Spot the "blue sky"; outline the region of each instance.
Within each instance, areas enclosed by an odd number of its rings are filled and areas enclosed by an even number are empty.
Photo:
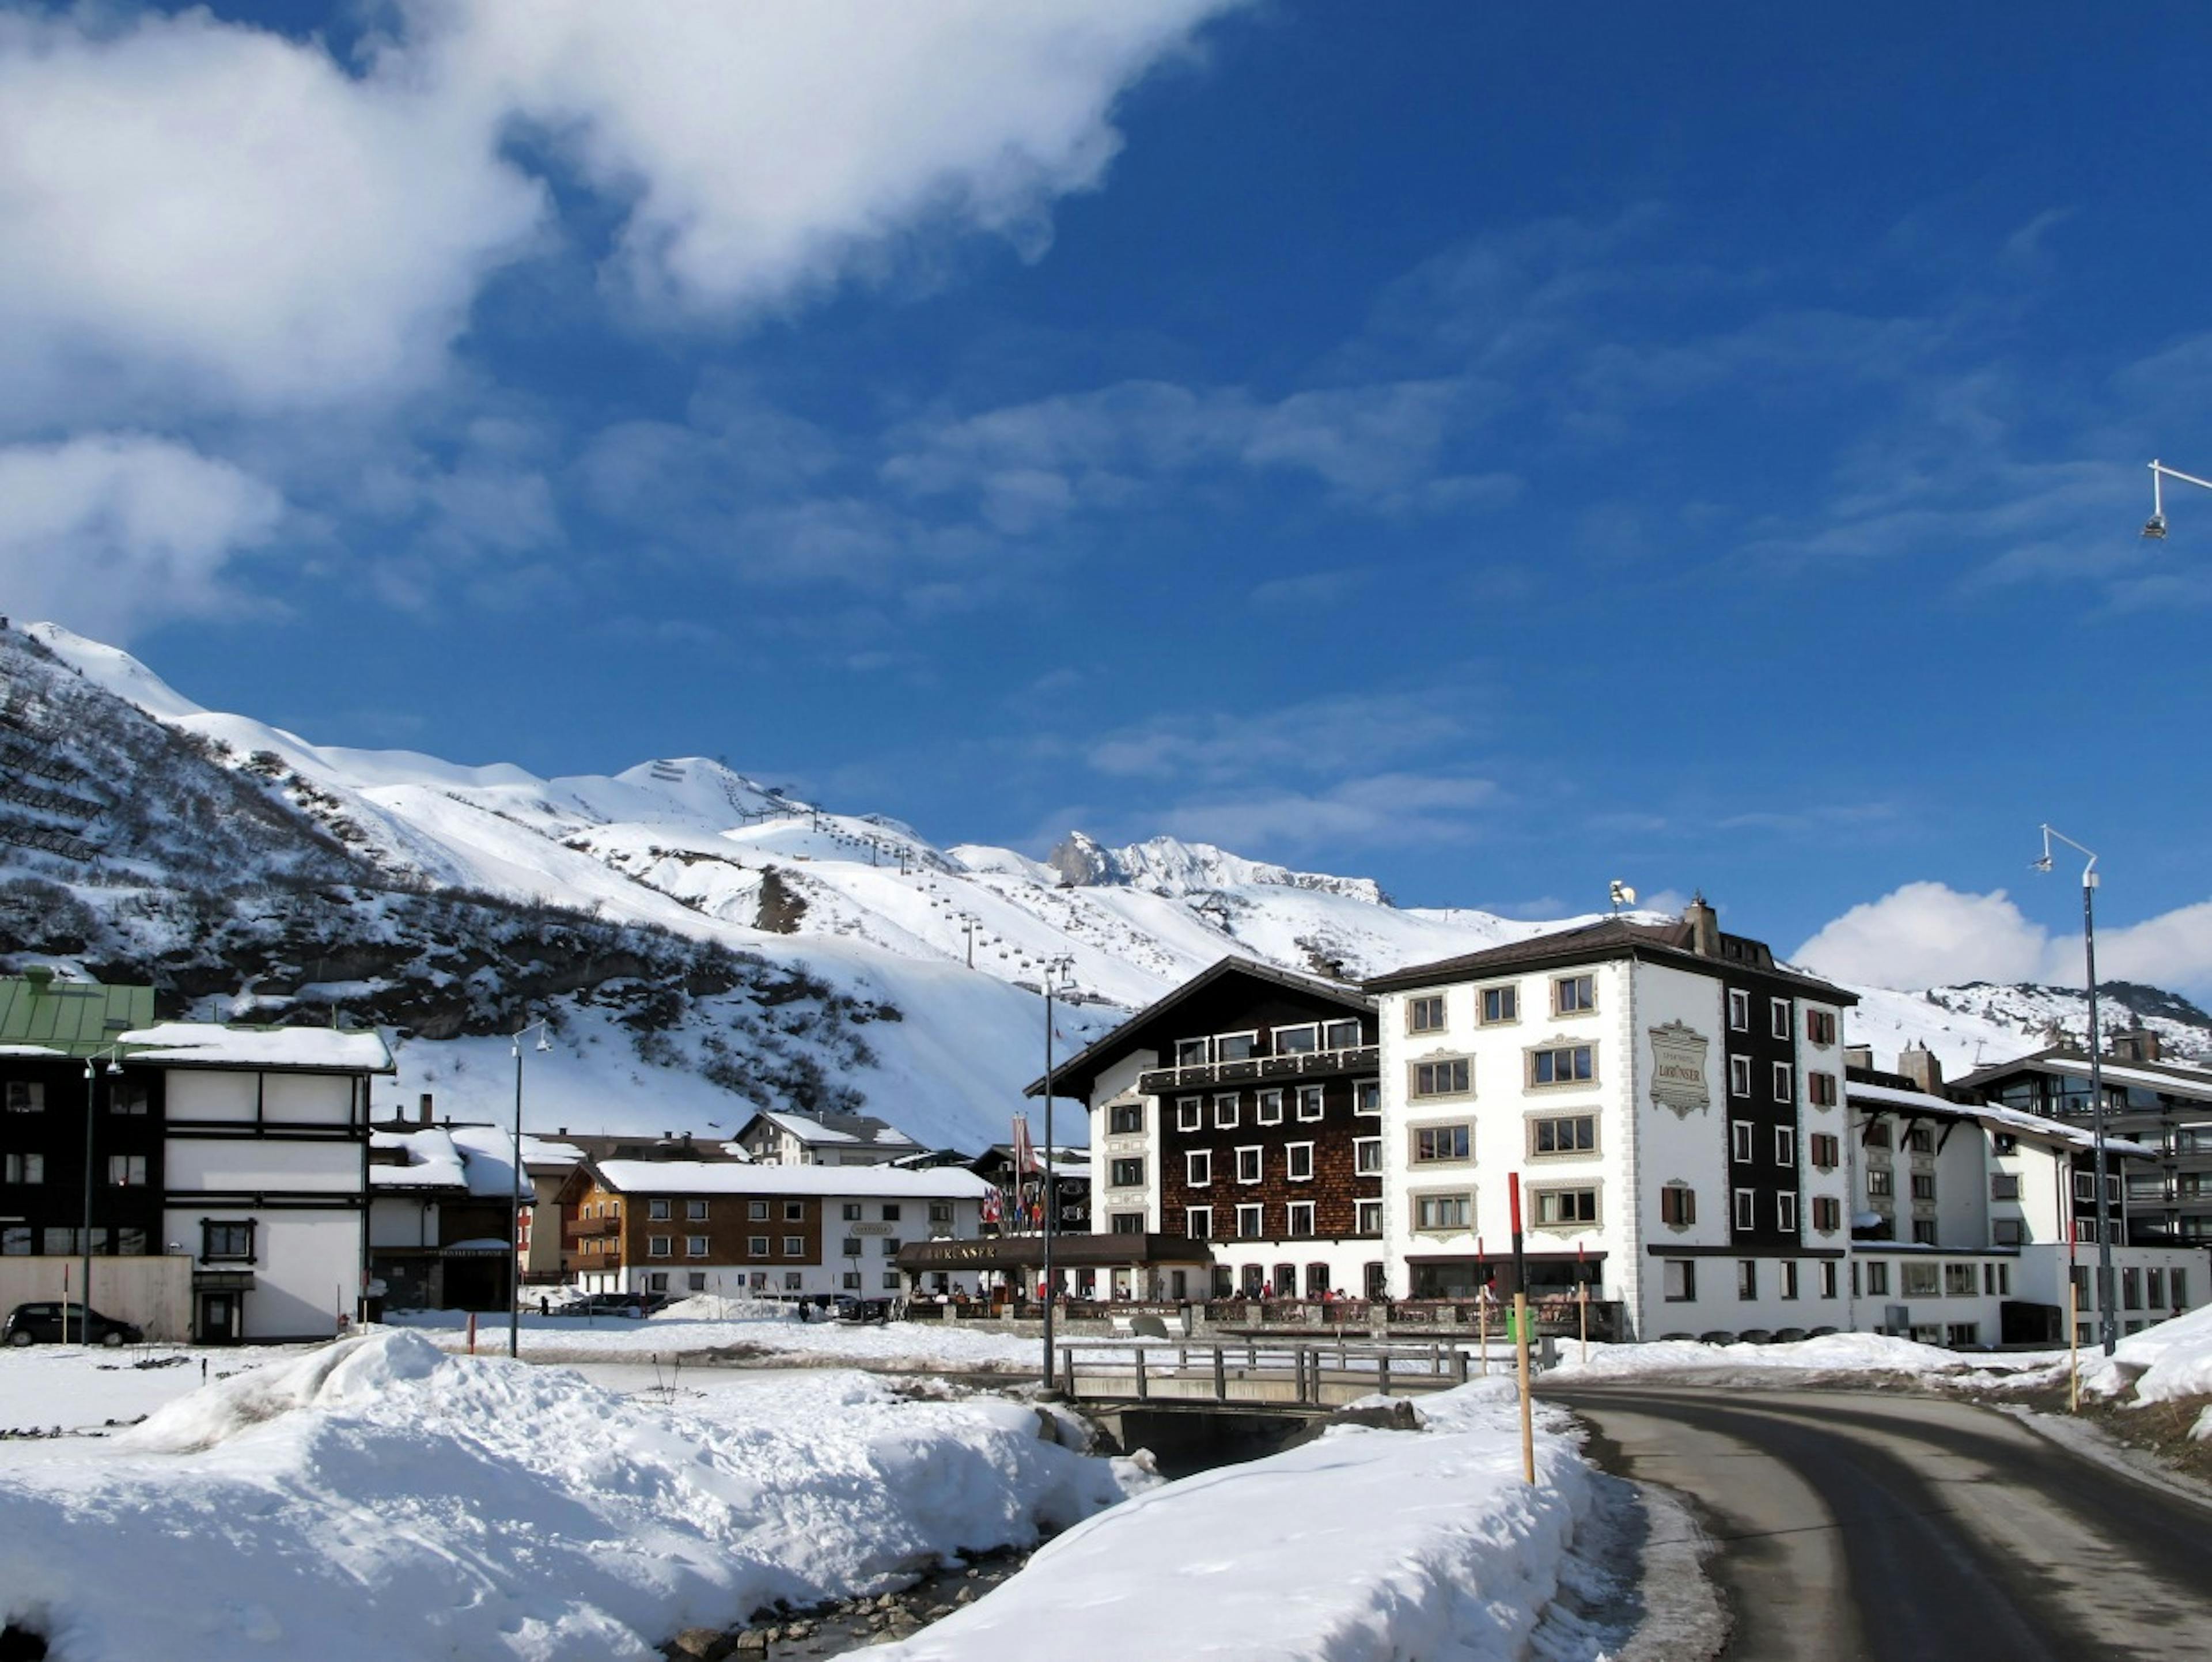
[[[2175,498],[2168,543],[2142,542],[2149,457],[2212,472],[2204,221],[2191,200],[2212,22],[2194,8],[1583,9],[1132,0],[1109,7],[743,8],[594,9],[574,0],[429,0],[396,8],[217,5],[209,17],[0,9],[0,484],[24,509],[0,546],[15,606],[127,644],[192,697],[342,742],[575,773],[702,752],[842,808],[898,814],[933,838],[1042,848],[1073,825],[1116,841],[1164,831],[1316,868],[1375,874],[1401,901],[1552,915],[1601,904],[1607,879],[1721,899],[1732,924],[1790,949],[1856,905],[1882,906],[1827,941],[1835,972],[1903,980],[2064,972],[2076,888],[2026,872],[2045,819],[2104,851],[2116,971],[2212,991],[2203,741],[2212,494]]]

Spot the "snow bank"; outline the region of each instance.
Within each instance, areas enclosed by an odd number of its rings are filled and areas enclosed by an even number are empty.
[[[1792,1342],[1715,1344],[1695,1341],[1663,1341],[1637,1344],[1590,1344],[1588,1364],[1579,1361],[1578,1346],[1565,1345],[1562,1361],[1545,1373],[1546,1379],[1615,1378],[1715,1369],[1747,1369],[1939,1374],[2047,1366],[2051,1356],[2041,1353],[2013,1356],[1965,1354],[1895,1336],[1866,1333],[1839,1333]]]
[[[2113,1357],[2086,1357],[2081,1367],[2082,1388],[2100,1396],[2123,1395],[2132,1379],[2135,1401],[2142,1403],[2212,1395],[2212,1304],[2187,1313],[2149,1326],[2119,1341]]]
[[[1556,1587],[1559,1569],[1592,1496],[1589,1472],[1556,1410],[1539,1408],[1538,1486],[1522,1482],[1516,1399],[1507,1381],[1480,1381],[1421,1402],[1422,1434],[1345,1427],[1267,1459],[1206,1473],[1154,1489],[1080,1525],[1039,1551],[1023,1570],[987,1597],[903,1643],[870,1653],[898,1662],[961,1662],[1028,1653],[1047,1633],[1055,1662],[1123,1662],[1131,1658],[1206,1657],[1218,1662],[1423,1657],[1470,1661],[1520,1657]]]
[[[1027,1543],[1115,1503],[1141,1476],[1062,1447],[1033,1411],[1004,1401],[908,1402],[866,1376],[837,1372],[713,1395],[680,1410],[605,1393],[567,1370],[441,1354],[420,1335],[382,1332],[209,1386],[159,1411],[131,1437],[76,1445],[20,1463],[0,1446],[0,1618],[36,1627],[70,1662],[231,1662],[258,1657],[360,1662],[417,1657],[650,1662],[655,1644],[686,1626],[729,1624],[779,1598],[800,1604],[886,1587],[961,1550]]]

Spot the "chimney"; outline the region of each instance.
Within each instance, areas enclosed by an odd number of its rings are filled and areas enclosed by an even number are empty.
[[[2116,1062],[2157,1062],[2163,1058],[2165,1051],[2158,1035],[2147,1027],[2136,1027],[2127,1032],[2112,1034],[2112,1060]]]
[[[419,1099],[418,1112],[419,1123],[422,1126],[428,1127],[433,1123],[433,1093],[422,1093]]]
[[[1873,1068],[1873,1051],[1870,1044],[1855,1044],[1844,1045],[1842,1053],[1844,1064],[1846,1068],[1856,1068],[1870,1071]]]
[[[1683,921],[1691,926],[1691,949],[1701,957],[1716,958],[1721,956],[1720,936],[1716,912],[1698,891],[1683,912]]]
[[[1942,1092],[1942,1071],[1940,1062],[1924,1044],[1917,1041],[1899,1053],[1898,1072],[1911,1081],[1917,1089],[1932,1095],[1941,1095]]]

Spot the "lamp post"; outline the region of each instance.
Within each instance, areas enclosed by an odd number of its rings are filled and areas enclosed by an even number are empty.
[[[2162,483],[2166,478],[2212,490],[2212,481],[2170,468],[2154,459],[2148,466],[2154,478],[2154,512],[2142,528],[2142,536],[2154,540],[2162,540],[2167,536],[2168,526],[2163,511]]]
[[[2114,1353],[2118,1328],[2113,1299],[2114,1281],[2108,1205],[2105,1100],[2102,1093],[2098,989],[2095,968],[2094,932],[2094,896],[2099,883],[2096,853],[2045,825],[2042,825],[2044,851],[2033,868],[2048,874],[2053,868],[2052,843],[2060,843],[2088,856],[2081,878],[2087,1006],[2087,1049],[2094,1144],[2094,1160],[2098,1244],[2098,1324],[2101,1348],[2107,1356]]]
[[[80,1345],[89,1347],[93,1243],[93,1202],[94,1182],[95,1087],[99,1071],[95,1065],[101,1052],[95,1052],[86,1059],[85,1148],[81,1240],[80,1320]],[[106,1071],[110,1075],[119,1075],[123,1070],[115,1057],[116,1047],[110,1046],[106,1053],[109,1058]],[[63,1305],[64,1336],[66,1340],[67,1300]]]
[[[526,1178],[522,1147],[523,1126],[523,1038],[535,1029],[538,1034],[536,1049],[542,1052],[551,1050],[547,1018],[523,1024],[512,1037],[512,1051],[516,1068],[513,1131],[513,1169],[510,1198],[509,1248],[511,1259],[509,1328],[509,1356],[519,1357],[519,1323],[523,1269],[522,1251],[520,1232],[522,1188]]]
[[[1048,1389],[1054,1381],[1054,1319],[1057,1290],[1053,1249],[1057,1221],[1058,1201],[1054,1133],[1054,1056],[1053,1008],[1058,979],[1073,968],[1073,957],[1063,955],[1046,961],[1041,972],[1045,1008],[1044,1129],[1042,1258],[1043,1294],[1042,1380]]]

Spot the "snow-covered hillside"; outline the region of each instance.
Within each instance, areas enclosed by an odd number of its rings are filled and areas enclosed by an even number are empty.
[[[1072,1047],[1230,952],[1348,980],[1562,927],[1468,911],[1396,909],[1370,880],[1297,872],[1169,837],[1109,849],[1076,831],[1042,862],[1005,848],[934,844],[896,819],[830,812],[702,758],[654,758],[615,776],[542,779],[512,765],[459,766],[426,755],[325,747],[247,717],[204,710],[127,654],[45,624],[0,637],[0,950],[153,977],[173,1006],[265,1020],[326,1020],[332,1009],[399,1030],[398,1102],[430,1090],[446,1112],[503,1116],[513,1099],[509,1032],[525,1019],[552,1018],[555,1052],[527,1056],[529,1118],[540,1129],[664,1130],[734,1126],[755,1105],[866,1105],[927,1141],[969,1147],[1002,1139],[1043,1056],[1042,967],[1066,959],[1070,991],[1055,1010],[1059,1044]],[[1869,989],[1853,1029],[1885,1063],[1904,1043],[1926,1041],[1954,1070],[2033,1048],[2042,1026],[2008,1005]]]

